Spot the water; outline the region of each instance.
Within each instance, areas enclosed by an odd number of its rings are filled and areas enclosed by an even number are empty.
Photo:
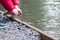
[[[22,18],[21,19],[28,22],[28,23],[33,24],[35,25],[33,26],[37,26],[35,27],[39,28],[43,30],[50,35],[52,35],[60,40],[60,32],[59,34],[60,30],[60,0],[29,0],[31,1],[27,0],[23,0],[22,2],[21,0],[22,5],[22,9],[24,14]]]
[[[20,0],[21,2],[21,8],[23,11],[23,16],[18,18],[20,18],[20,19],[29,23],[30,24],[34,25],[34,26],[43,30],[50,35],[52,35],[57,38],[60,38],[60,32],[59,34],[60,30],[60,0]]]

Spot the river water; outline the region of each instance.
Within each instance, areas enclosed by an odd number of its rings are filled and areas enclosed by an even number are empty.
[[[53,37],[59,38],[56,40],[60,40],[60,0],[20,0],[20,2],[21,8],[23,12],[23,16],[21,17],[17,17],[24,21],[28,22],[28,23],[33,25],[38,28],[41,29],[50,35],[55,36]]]
[[[54,36],[55,37],[59,39],[57,40],[59,40],[60,36],[60,0],[21,0],[21,5],[22,3],[21,7],[22,5],[23,14],[24,14],[22,18],[21,19],[28,22],[28,23],[33,24],[34,24],[34,26],[38,28],[43,30],[50,35]]]

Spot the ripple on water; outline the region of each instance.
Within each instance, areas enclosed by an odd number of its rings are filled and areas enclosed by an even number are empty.
[[[55,36],[55,37],[60,39],[60,32],[59,34],[60,30],[60,26],[59,28],[60,21],[59,23],[60,17],[59,13],[60,15],[60,10],[59,12],[60,8],[60,1],[58,0],[46,0],[44,6],[45,4],[44,9],[45,10],[46,10],[43,20],[45,17],[45,21],[42,20],[42,21],[45,26],[43,27],[47,29],[44,29],[47,31],[45,32],[51,35]]]

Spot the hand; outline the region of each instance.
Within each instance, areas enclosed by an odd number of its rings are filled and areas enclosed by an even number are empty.
[[[18,16],[19,14],[17,9],[13,9],[12,12],[13,17],[14,16]]]
[[[17,9],[20,16],[22,15],[22,11],[16,4],[15,7]]]

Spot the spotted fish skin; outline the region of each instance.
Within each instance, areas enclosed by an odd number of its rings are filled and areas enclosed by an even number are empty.
[[[6,24],[2,28],[0,27],[0,40],[41,40],[40,34],[38,32],[30,28],[27,28],[26,25],[24,25],[15,21],[10,20],[8,17],[3,17],[3,15],[1,15],[1,17],[0,17],[0,23]],[[1,25],[0,26],[1,26]]]

